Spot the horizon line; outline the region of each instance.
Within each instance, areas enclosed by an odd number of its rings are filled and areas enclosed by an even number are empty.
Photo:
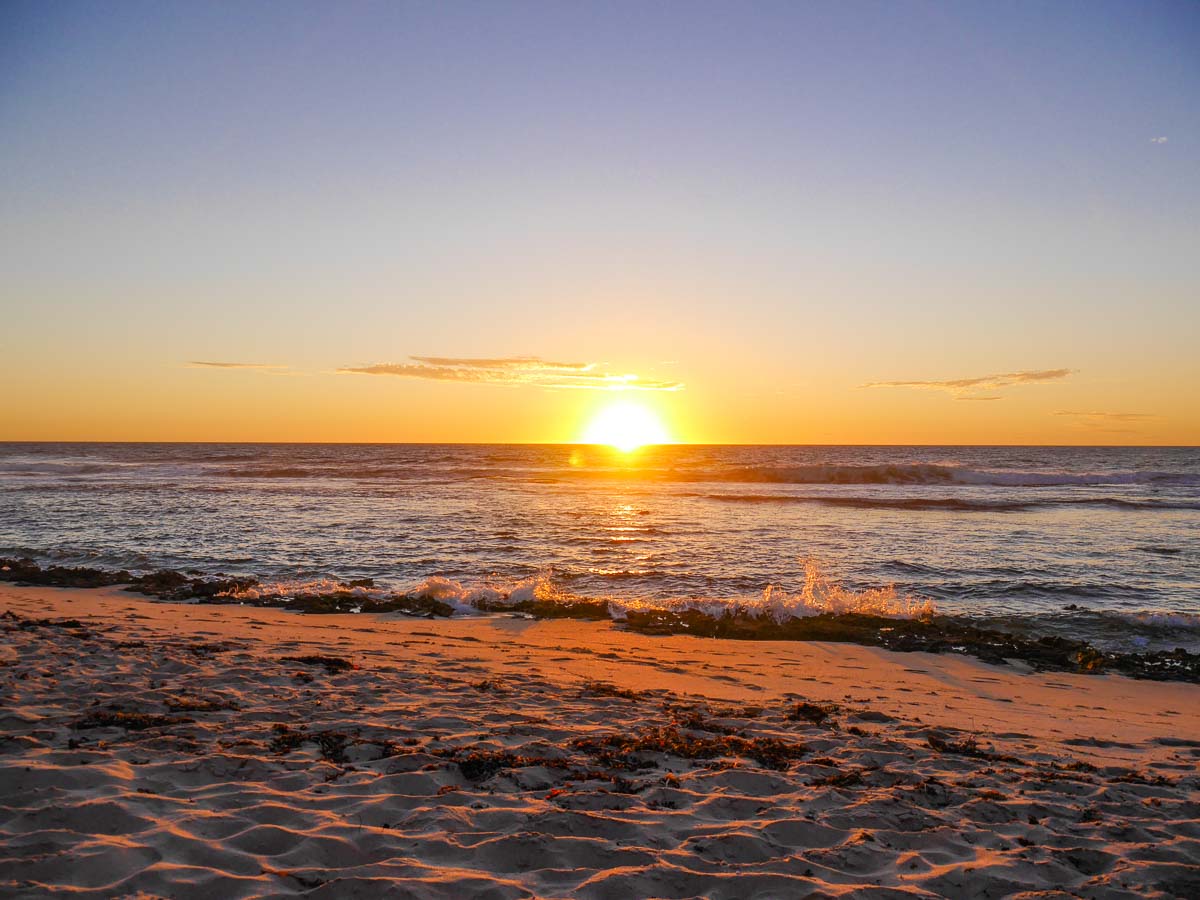
[[[269,440],[107,440],[87,439],[79,440],[57,439],[0,439],[0,444],[206,444],[282,446],[448,446],[607,447],[609,444],[574,441],[365,441]],[[1200,449],[1200,444],[1145,443],[1141,444],[1053,443],[977,443],[813,442],[679,442],[643,444],[633,451],[649,448],[670,447],[824,447],[1007,448],[1146,449]]]

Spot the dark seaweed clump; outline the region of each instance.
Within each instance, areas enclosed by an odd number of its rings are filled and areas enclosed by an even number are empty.
[[[94,711],[73,723],[78,730],[105,727],[117,727],[132,731],[137,731],[173,725],[192,723],[192,719],[182,717],[140,712],[131,712],[112,709]]]
[[[324,667],[329,674],[333,675],[354,669],[353,663],[343,658],[326,655],[310,654],[312,655],[282,657],[281,662],[294,662],[306,665]]]
[[[628,613],[627,627],[636,632],[653,635],[690,634],[695,636],[748,640],[801,640],[855,643],[898,651],[949,652],[973,655],[988,663],[1003,664],[1012,659],[1024,661],[1039,669],[1085,673],[1113,673],[1154,680],[1176,680],[1200,683],[1200,655],[1181,649],[1143,653],[1103,652],[1089,643],[1055,636],[1030,637],[977,626],[965,620],[945,616],[903,620],[863,614],[826,614],[777,622],[773,618],[736,614],[713,616],[697,611],[645,610]]]
[[[772,738],[749,738],[726,733],[715,737],[693,735],[672,725],[647,729],[632,734],[618,733],[578,739],[573,745],[608,767],[635,770],[655,767],[657,763],[646,755],[661,753],[689,760],[709,760],[729,757],[753,759],[765,767],[781,770],[787,769],[791,762],[802,757],[808,751],[803,744]]]
[[[609,605],[607,600],[590,600],[578,598],[573,598],[567,601],[556,599],[535,599],[513,603],[506,601],[492,602],[485,600],[476,601],[475,605],[483,611],[526,613],[537,618],[554,619],[565,618],[587,620],[605,621],[610,619]]]
[[[91,588],[111,586],[128,583],[132,580],[131,574],[125,570],[113,571],[84,567],[67,567],[54,565],[42,567],[29,558],[0,558],[0,580],[14,582],[24,585],[49,586],[75,588]]]
[[[272,727],[275,733],[269,744],[269,749],[276,754],[288,754],[306,742],[316,743],[323,759],[335,763],[344,763],[346,759],[346,748],[354,742],[351,736],[343,732],[331,730],[310,733],[304,730],[295,730],[286,725],[278,724]]]
[[[190,577],[169,569],[135,578],[126,590],[171,601],[192,600],[214,604],[234,604],[283,609],[309,614],[386,613],[396,612],[412,616],[433,617],[449,617],[454,607],[433,598],[397,594],[384,598],[373,598],[355,592],[355,588],[370,588],[374,586],[373,579],[354,579],[341,583],[334,591],[285,594],[266,594],[251,598],[244,596],[243,592],[260,584],[253,578]]]
[[[76,619],[52,619],[48,618],[34,619],[25,618],[9,610],[0,613],[0,619],[8,623],[5,627],[10,630],[14,629],[29,630],[37,628],[49,628],[66,629],[76,633],[80,637],[90,636],[86,624]]]
[[[521,754],[516,754],[506,751],[474,750],[455,750],[448,754],[456,764],[464,777],[473,782],[480,782],[488,780],[504,770],[531,767],[566,768],[566,764],[562,760]]]
[[[171,570],[163,570],[136,576],[125,570],[113,571],[83,567],[41,566],[30,558],[0,558],[0,580],[29,585],[82,588],[91,588],[124,585],[127,591],[174,602],[189,601],[217,604],[236,604],[285,609],[310,614],[359,613],[396,613],[425,617],[449,617],[453,612],[453,607],[432,597],[396,594],[383,598],[371,598],[355,592],[356,588],[374,587],[372,579],[352,579],[339,584],[337,590],[321,593],[273,594],[249,598],[240,594],[261,583],[255,578],[186,574]]]
[[[931,734],[926,738],[929,747],[939,753],[957,755],[996,762],[1003,762],[1022,763],[1023,761],[1013,756],[995,753],[980,746],[976,737],[972,735],[958,741],[935,734]]]
[[[323,593],[300,593],[292,595],[268,595],[252,598],[218,595],[203,602],[249,605],[283,609],[308,614],[399,613],[416,617],[450,617],[453,613],[453,606],[433,598],[395,595],[382,599],[366,597],[347,589]]]
[[[198,600],[209,602],[219,602],[218,598],[223,594],[245,590],[257,584],[256,578],[239,578],[190,576],[171,570],[162,570],[132,578],[125,590],[170,601]]]
[[[813,724],[821,725],[832,718],[839,710],[836,704],[818,704],[805,701],[796,704],[788,713],[787,718],[792,721],[807,721]]]

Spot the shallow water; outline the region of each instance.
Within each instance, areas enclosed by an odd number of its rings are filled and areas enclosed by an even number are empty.
[[[939,611],[989,617],[1111,644],[1138,646],[1200,646],[1200,450],[1193,448],[735,447],[667,446],[625,454],[599,447],[480,445],[10,444],[0,444],[0,554],[131,569],[171,568],[249,574],[291,582],[328,577],[369,577],[404,589],[436,576],[464,585],[508,584],[537,575],[572,594],[652,604],[694,598],[711,605],[760,597],[769,584],[784,602],[803,588],[806,561],[817,560],[825,576],[854,592],[894,584],[898,595],[932,599]]]

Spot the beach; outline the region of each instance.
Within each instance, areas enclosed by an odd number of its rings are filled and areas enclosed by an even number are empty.
[[[512,614],[436,620],[393,615],[300,615],[276,609],[155,602],[112,588],[75,590],[2,584],[0,742],[0,894],[77,896],[716,897],[1185,897],[1200,894],[1200,685],[984,664],[969,657],[802,641],[743,641],[633,634],[610,622],[539,620]]]

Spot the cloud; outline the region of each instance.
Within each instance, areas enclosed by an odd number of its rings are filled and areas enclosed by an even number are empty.
[[[594,368],[594,364],[585,363],[544,361],[536,357],[479,358],[457,358],[413,356],[409,359],[430,366],[444,368],[489,370],[503,369],[516,370],[578,372],[588,371]]]
[[[288,366],[272,364],[231,362],[205,361],[190,361],[187,367],[198,368],[237,369],[266,370],[277,370],[286,369]]]
[[[1150,142],[1156,144],[1165,144],[1168,142],[1168,138],[1164,136],[1151,137]]]
[[[1070,424],[1074,427],[1111,434],[1138,433],[1139,429],[1126,427],[1113,427],[1115,426],[1149,422],[1161,419],[1158,415],[1143,413],[1091,411],[1056,411],[1053,415],[1073,419]]]
[[[954,393],[975,390],[987,390],[1019,385],[1049,383],[1067,378],[1073,370],[1065,368],[1055,369],[998,373],[968,378],[934,381],[898,381],[872,382],[862,386],[868,388],[906,388],[948,391]]]
[[[1072,417],[1077,419],[1104,422],[1137,422],[1157,419],[1162,417],[1153,414],[1139,413],[1105,412],[1055,411],[1054,416]]]
[[[556,389],[674,391],[684,388],[681,382],[646,379],[634,374],[613,374],[600,370],[596,363],[550,361],[535,357],[468,358],[411,356],[411,362],[378,364],[356,367],[344,367],[337,370],[339,374],[384,375],[461,383],[519,386],[526,385]]]
[[[992,395],[990,396],[960,396],[953,398],[957,401],[995,401],[1003,399],[1002,396]]]

